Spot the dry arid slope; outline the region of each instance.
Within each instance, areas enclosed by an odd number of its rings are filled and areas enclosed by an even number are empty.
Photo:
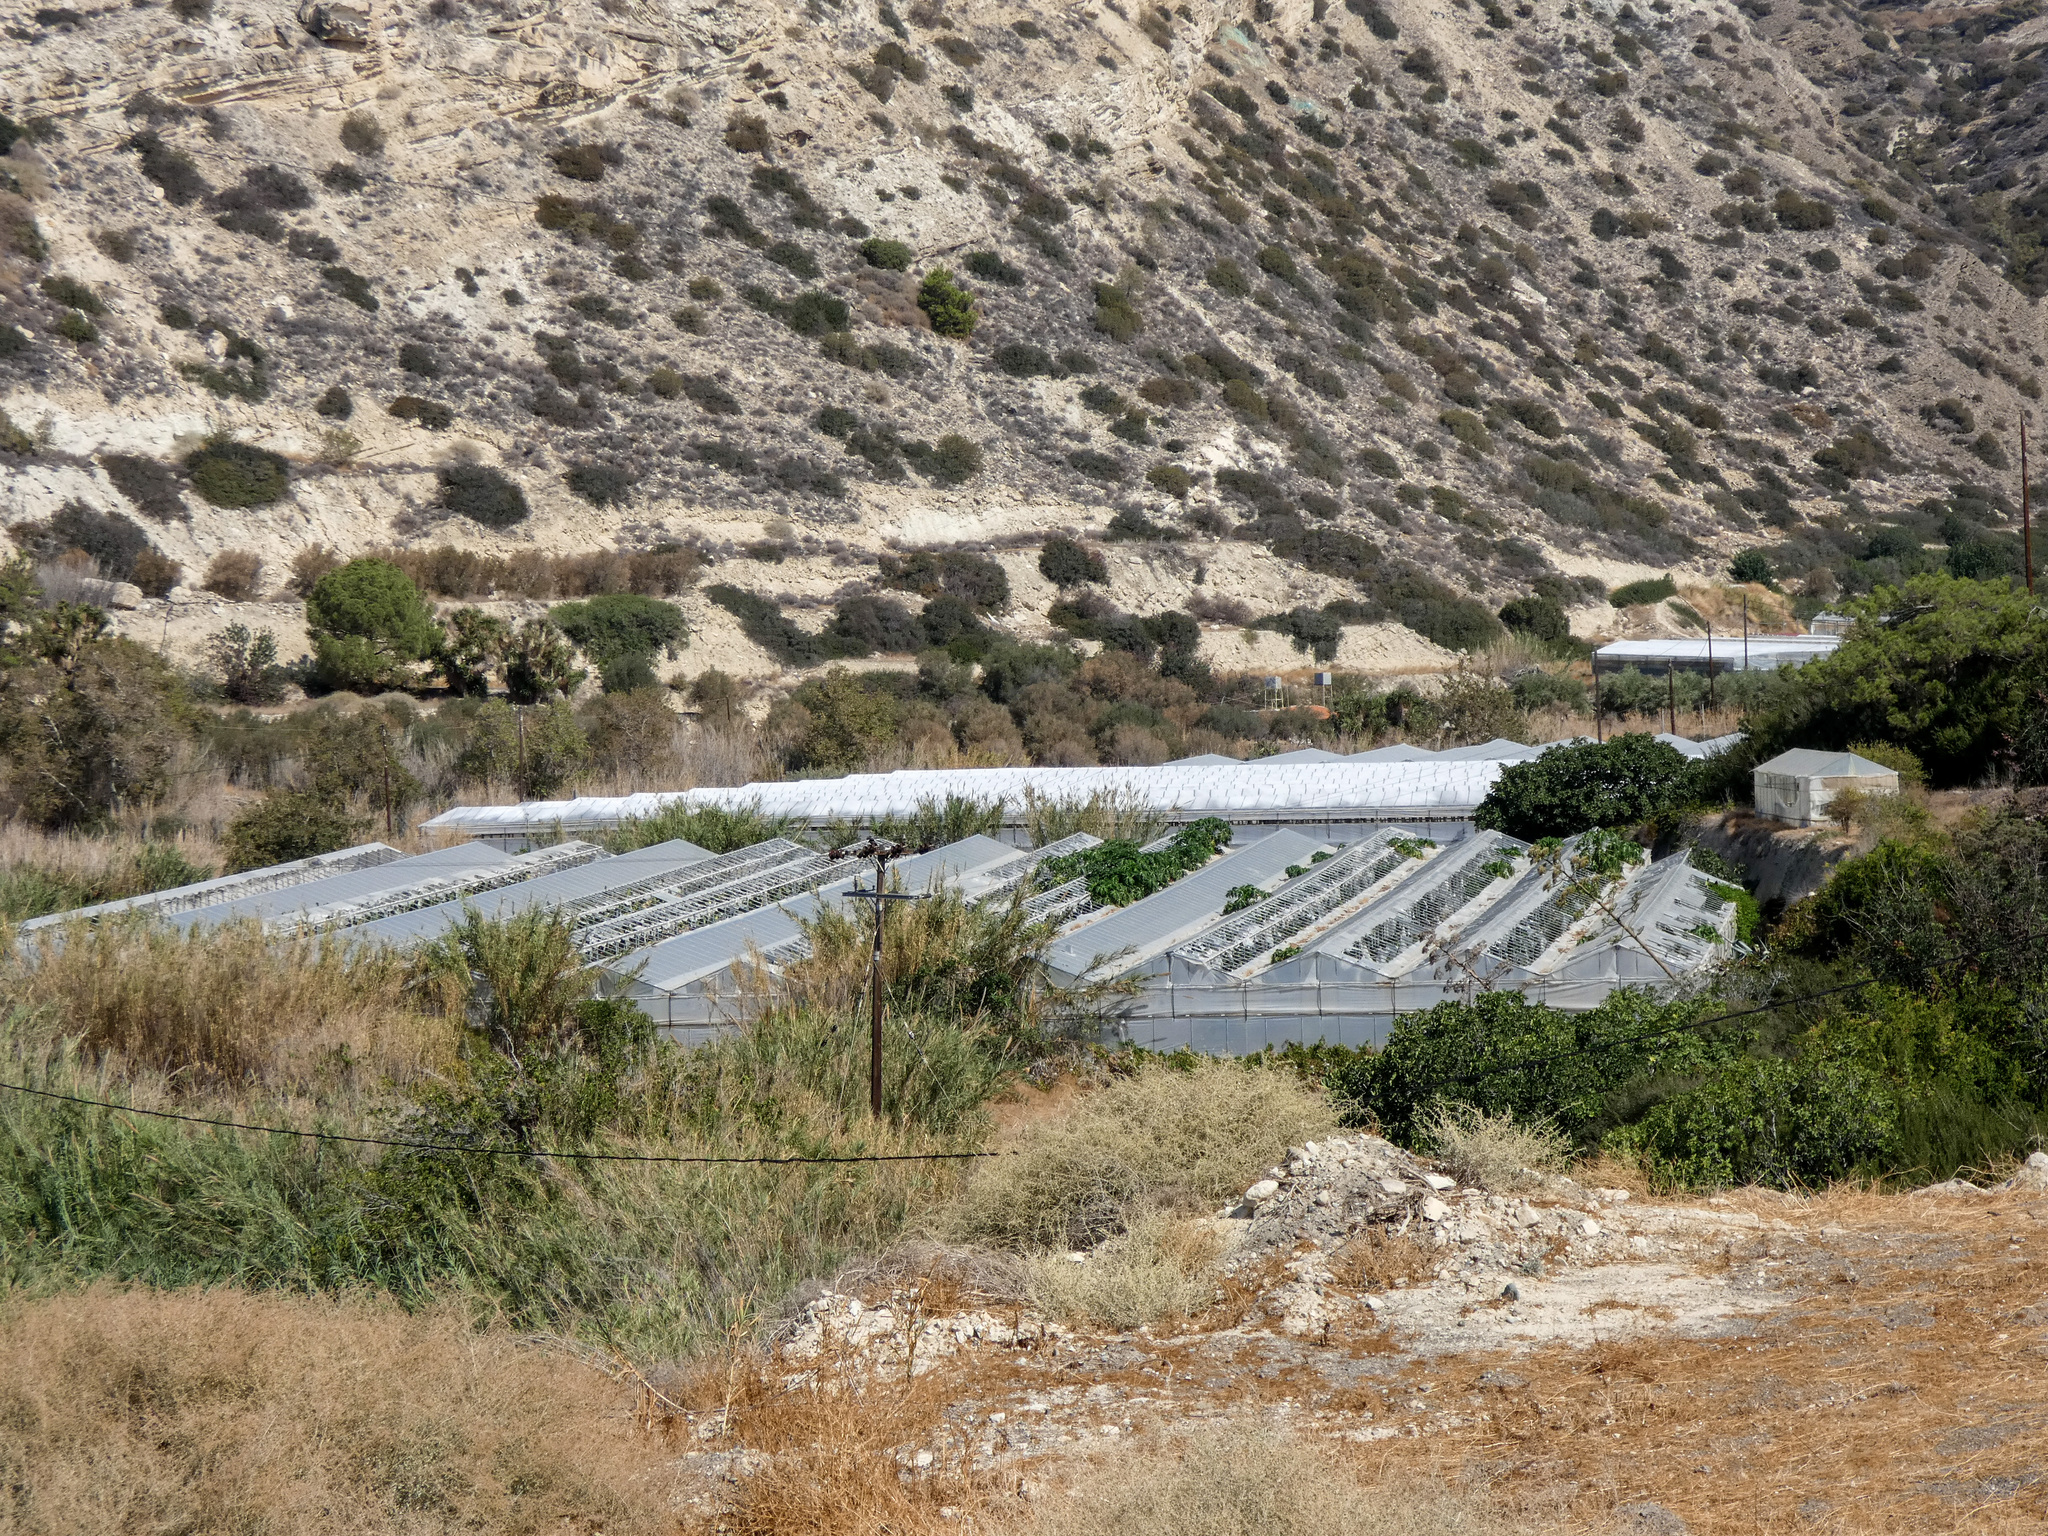
[[[581,4],[373,4],[355,45],[342,9],[178,0],[172,5],[8,12],[0,102],[10,121],[0,281],[1,520],[46,520],[70,501],[136,518],[192,584],[222,549],[257,551],[277,582],[295,549],[448,542],[499,552],[698,543],[729,581],[802,607],[863,587],[885,547],[970,543],[1005,551],[1019,631],[1042,627],[1031,545],[1060,528],[1119,537],[1110,594],[1139,612],[1186,606],[1200,584],[1259,610],[1347,598],[1457,646],[1455,599],[1549,590],[1592,627],[1606,586],[1670,568],[1704,577],[1759,544],[1791,578],[1866,550],[1887,519],[1917,546],[1948,516],[1995,565],[2012,539],[2018,426],[2043,373],[2038,5],[1857,13],[1842,5],[1283,4],[1079,7]],[[190,487],[184,461],[213,432],[283,454],[290,484],[275,502],[221,508]],[[972,336],[934,335],[917,280],[944,265],[972,292]],[[694,594],[685,607],[741,670],[775,670]]]

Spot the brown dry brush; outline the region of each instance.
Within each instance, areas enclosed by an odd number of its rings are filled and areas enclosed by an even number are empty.
[[[331,937],[267,934],[254,920],[186,933],[137,915],[90,926],[80,922],[15,942],[0,954],[0,994],[45,1017],[53,1030],[76,1039],[84,1052],[171,1075],[188,1087],[257,1082],[273,1090],[299,1090],[342,1067],[355,1080],[377,1085],[410,1083],[452,1060],[455,1027],[412,990],[403,958]]]
[[[411,1536],[456,1531],[656,1533],[675,1530],[673,1453],[634,1426],[631,1393],[581,1364],[443,1310],[413,1316],[359,1299],[318,1299],[222,1290],[123,1290],[104,1285],[31,1301],[16,1292],[1,1309],[0,1476],[10,1494],[0,1505],[0,1533],[84,1536],[113,1531],[348,1531],[354,1536]]]

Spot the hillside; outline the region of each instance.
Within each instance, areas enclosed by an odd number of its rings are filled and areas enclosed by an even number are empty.
[[[1222,618],[1337,602],[1347,623],[1402,622],[1435,644],[1392,648],[1407,667],[1484,640],[1503,600],[1537,590],[1611,632],[1607,588],[1667,569],[1706,582],[1751,547],[1815,604],[1919,564],[1983,575],[2016,569],[2017,428],[2043,373],[2042,17],[2036,4],[1859,13],[1839,5],[1274,4],[1016,12],[989,5],[776,8],[645,4],[288,6],[178,0],[167,6],[14,12],[0,82],[7,117],[0,328],[0,518],[43,555],[80,540],[49,522],[71,503],[133,521],[192,589],[224,550],[259,554],[274,592],[298,550],[455,545],[485,553],[695,550],[710,581],[763,596],[796,616],[876,588],[887,551],[959,545],[995,554],[1011,578],[1005,628],[1041,634],[1054,589],[1036,576],[1036,545],[1061,529],[1110,543],[1109,604]],[[692,591],[681,599],[721,666],[776,673],[735,612]],[[133,535],[95,546],[102,576],[134,577]]]

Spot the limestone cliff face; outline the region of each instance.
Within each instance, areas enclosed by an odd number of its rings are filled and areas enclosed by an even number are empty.
[[[255,548],[277,568],[300,546],[448,542],[498,550],[697,542],[767,593],[817,601],[859,586],[885,542],[1025,548],[1055,529],[1134,534],[1119,575],[1130,600],[1181,606],[1214,571],[1254,608],[1346,597],[1415,625],[1428,604],[1547,588],[1571,603],[1649,571],[1716,572],[1737,548],[1771,546],[1790,575],[1841,560],[1888,519],[1921,544],[1945,515],[2002,549],[2019,415],[2039,398],[2044,332],[2027,246],[2040,157],[1995,123],[1954,126],[1957,78],[2008,115],[2038,84],[1985,70],[2028,49],[2000,30],[1963,66],[1938,29],[1823,9],[1382,3],[1063,7],[590,3],[291,5],[184,0],[177,6],[17,14],[0,61],[7,181],[0,187],[0,397],[21,452],[0,449],[0,521],[45,520],[69,501],[131,515],[192,573],[223,548]],[[112,455],[173,466],[222,433],[284,456],[290,483],[278,500],[219,507],[192,487],[144,509],[108,469]],[[522,490],[529,515],[472,517],[445,470],[488,466]],[[935,335],[917,285],[945,265],[973,296],[972,336]],[[1959,199],[1941,178],[1977,172],[2012,182]]]

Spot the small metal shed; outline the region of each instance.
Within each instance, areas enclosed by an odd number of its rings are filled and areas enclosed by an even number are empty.
[[[1852,787],[1864,794],[1896,794],[1900,786],[1897,771],[1850,752],[1832,752],[1813,749],[1791,749],[1756,767],[1753,773],[1754,797],[1757,813],[1804,827],[1829,822],[1827,807],[1840,790]]]

